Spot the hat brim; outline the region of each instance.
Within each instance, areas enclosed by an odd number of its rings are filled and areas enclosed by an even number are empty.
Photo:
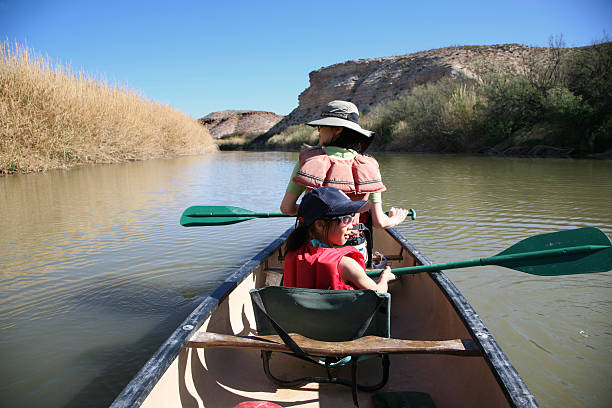
[[[327,213],[325,217],[341,216],[360,212],[365,211],[365,208],[369,201],[350,201],[342,203],[341,205],[336,206]]]
[[[328,126],[345,127],[353,130],[369,138],[373,136],[374,132],[361,128],[358,124],[348,120],[340,118],[334,117],[327,117],[316,120],[307,123],[307,125],[312,126]]]

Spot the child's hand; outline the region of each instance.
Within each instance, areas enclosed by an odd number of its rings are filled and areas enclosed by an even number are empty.
[[[358,237],[360,235],[360,231],[358,230],[350,230],[349,233],[349,237],[352,238]]]
[[[397,278],[396,275],[391,272],[391,268],[388,266],[386,266],[384,270],[382,272],[380,276],[380,280],[383,281],[383,280],[387,282],[395,280]]]

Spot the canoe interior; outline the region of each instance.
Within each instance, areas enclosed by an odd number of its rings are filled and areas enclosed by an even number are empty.
[[[177,355],[154,383],[150,392],[141,397],[142,407],[232,407],[243,401],[262,400],[273,402],[284,407],[336,407],[353,406],[350,388],[338,385],[308,384],[298,389],[279,388],[264,375],[259,351],[239,349],[195,349],[181,347]],[[504,384],[497,369],[492,366],[488,351],[479,356],[419,355],[391,355],[390,378],[388,384],[377,392],[414,391],[428,393],[438,407],[475,406],[508,407],[521,405],[521,398],[528,402],[524,406],[538,406],[527,391],[520,390],[524,395],[517,399],[511,395],[516,386]],[[422,273],[415,275],[405,275],[391,286],[391,334],[393,338],[419,340],[471,339],[483,344],[450,300],[446,289],[432,276],[441,274]],[[234,284],[230,283],[212,296],[216,303],[205,315],[201,326],[195,330],[237,335],[257,334],[249,293],[250,289],[277,283],[282,264],[281,247],[269,250],[265,257],[247,268],[251,273],[244,273]],[[379,230],[374,237],[375,249],[391,258],[392,267],[414,266],[428,261],[406,242],[400,242],[401,235]],[[271,369],[279,377],[292,377],[309,375],[325,375],[324,370],[279,353],[273,353]],[[377,382],[381,371],[378,359],[371,359],[359,365],[359,378],[361,383],[370,384]],[[359,392],[360,407],[371,407],[371,393]],[[343,368],[338,372],[350,378],[349,369]],[[134,379],[136,388],[145,386]],[[519,376],[519,388],[525,388]]]

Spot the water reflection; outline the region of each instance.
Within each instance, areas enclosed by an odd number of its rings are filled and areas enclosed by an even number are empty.
[[[205,294],[210,293],[226,275],[273,240],[293,222],[289,219],[254,220],[230,226],[183,228],[177,224],[182,209],[194,204],[235,205],[257,211],[276,211],[297,156],[293,153],[222,152],[206,156],[82,168],[29,175],[0,178],[1,237],[0,242],[0,351],[4,367],[0,376],[0,406],[107,406],[138,369]],[[392,205],[417,208],[419,219],[402,224],[400,230],[436,262],[449,262],[493,255],[522,239],[540,233],[585,226],[597,226],[612,237],[612,212],[608,201],[612,194],[612,163],[603,161],[544,160],[451,156],[376,154],[389,191],[382,194],[386,209]],[[553,278],[536,277],[494,266],[452,271],[447,273],[478,311],[543,406],[608,406],[612,399],[607,380],[611,375],[611,273]]]
[[[597,226],[609,234],[612,230],[608,217],[610,206],[608,202],[612,189],[612,167],[609,162],[589,161],[550,160],[449,156],[396,156],[382,157],[383,177],[392,190],[384,194],[386,202],[389,198],[402,205],[416,206],[422,222],[411,224],[418,232],[431,231],[434,240],[444,239],[449,246],[468,249],[474,248],[473,242],[482,240],[502,250],[508,243],[539,233],[584,226]],[[423,242],[428,247],[436,242]]]
[[[234,228],[185,229],[178,225],[179,214],[187,206],[195,203],[224,204],[238,202],[252,201],[253,208],[265,209],[271,202],[259,194],[259,202],[234,187],[240,179],[244,186],[254,186],[258,180],[267,180],[262,172],[269,162],[260,158],[210,155],[109,166],[98,166],[0,179],[1,196],[9,198],[0,202],[2,237],[0,241],[2,272],[0,323],[3,368],[0,383],[1,405],[40,406],[61,406],[73,399],[80,405],[106,406],[169,333],[194,307],[199,297],[213,290],[224,278],[228,271],[262,248],[289,225],[275,220],[263,224],[257,220]],[[271,190],[271,196],[281,194],[279,187]],[[100,375],[106,372],[109,376],[100,382]],[[32,348],[24,348],[23,344],[37,344]],[[225,242],[228,246],[221,249],[218,242]],[[116,353],[126,347],[130,352]],[[286,173],[291,166],[285,160]]]

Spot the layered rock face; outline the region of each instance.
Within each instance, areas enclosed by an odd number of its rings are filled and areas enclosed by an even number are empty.
[[[284,118],[284,116],[277,115],[271,112],[242,110],[226,110],[212,113],[198,120],[208,129],[212,137],[216,139],[228,135],[256,136],[266,132]]]
[[[310,86],[299,95],[299,106],[256,141],[263,142],[271,136],[279,133],[291,125],[303,123],[318,118],[322,107],[331,100],[346,100],[355,103],[362,114],[369,112],[373,106],[385,100],[404,95],[409,95],[415,86],[437,81],[445,76],[456,77],[463,76],[477,78],[481,72],[489,70],[506,72],[521,71],[528,60],[545,58],[548,48],[537,48],[514,44],[503,45],[450,47],[399,56],[348,61],[319,69],[310,73]]]

